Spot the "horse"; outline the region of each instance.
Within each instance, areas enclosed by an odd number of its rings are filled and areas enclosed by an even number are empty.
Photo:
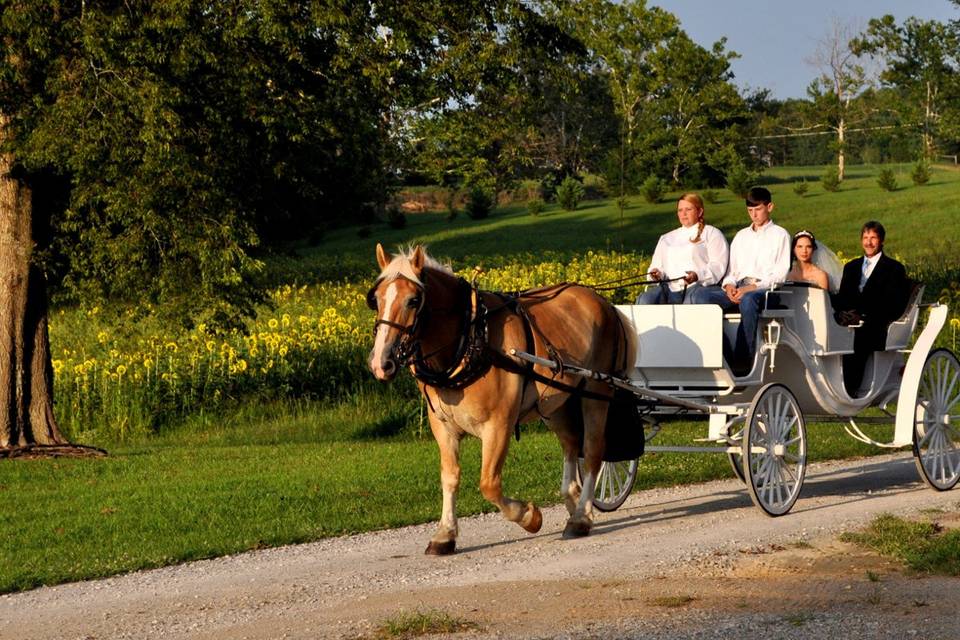
[[[427,403],[430,428],[440,450],[442,509],[438,526],[424,553],[440,556],[454,553],[458,534],[456,504],[460,478],[459,449],[462,438],[468,434],[478,437],[482,444],[480,491],[508,519],[532,534],[541,530],[542,514],[535,504],[503,496],[501,474],[511,436],[519,424],[541,417],[561,442],[564,458],[561,491],[569,516],[562,537],[588,536],[593,524],[593,500],[605,444],[604,434],[611,390],[606,384],[526,362],[508,354],[513,349],[621,376],[635,363],[636,337],[629,319],[589,287],[569,283],[510,295],[478,290],[431,257],[419,245],[391,257],[378,243],[375,254],[381,271],[367,297],[368,305],[377,312],[369,368],[379,381],[391,381],[405,365],[410,368]],[[582,484],[577,481],[577,460],[584,458]]]

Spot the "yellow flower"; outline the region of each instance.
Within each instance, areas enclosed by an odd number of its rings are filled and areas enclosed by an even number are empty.
[[[117,367],[116,372],[119,376],[123,376],[127,371],[127,367],[126,366],[121,364]]]
[[[278,321],[274,318],[271,318],[268,322],[268,326],[272,329],[276,329],[279,325]]]

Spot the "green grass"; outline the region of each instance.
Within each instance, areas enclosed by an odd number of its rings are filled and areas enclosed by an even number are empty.
[[[0,592],[14,591],[279,545],[438,520],[440,505],[438,452],[430,435],[418,433],[415,406],[385,399],[382,407],[371,398],[333,406],[301,404],[275,405],[224,418],[244,423],[189,425],[157,437],[115,448],[107,459],[25,460],[0,464],[0,498],[5,503],[0,519]],[[562,453],[555,437],[541,426],[524,427],[521,442],[512,444],[503,477],[507,494],[541,504],[558,503]],[[669,486],[731,476],[725,455],[650,454],[642,459],[636,487]],[[479,440],[468,437],[462,447],[462,489],[457,511],[461,516],[494,510],[477,491],[480,457]],[[837,425],[814,425],[810,431],[812,458],[864,455],[872,450],[842,435]],[[667,424],[658,439],[659,444],[685,443],[705,433],[704,423]],[[371,435],[371,425],[391,414],[405,416],[405,426],[388,437]]]
[[[842,539],[877,551],[882,554],[902,561],[910,570],[921,573],[955,576],[960,576],[960,530],[955,529],[947,531],[933,521],[910,521],[887,514],[883,514],[875,519],[865,531],[843,534]]]
[[[473,630],[478,628],[476,624],[463,618],[453,616],[446,612],[435,610],[404,612],[389,618],[379,624],[375,638],[409,638],[432,634],[448,634]]]

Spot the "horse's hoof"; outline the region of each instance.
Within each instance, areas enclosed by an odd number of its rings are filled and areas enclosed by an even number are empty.
[[[568,522],[563,533],[563,539],[567,539],[578,538],[586,536],[590,533],[591,527],[589,524],[581,522]]]
[[[425,555],[435,555],[439,556],[444,555],[450,555],[455,552],[456,542],[455,540],[451,540],[444,542],[440,542],[430,541],[425,551]]]
[[[541,511],[536,506],[529,502],[528,508],[520,524],[528,533],[536,533],[541,529],[543,521]]]

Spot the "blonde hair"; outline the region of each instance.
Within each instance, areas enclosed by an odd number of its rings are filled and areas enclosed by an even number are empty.
[[[700,210],[697,235],[689,241],[695,243],[699,243],[705,226],[704,217],[704,203],[701,197],[696,193],[690,192],[680,196],[679,201],[685,201],[693,205]]]

